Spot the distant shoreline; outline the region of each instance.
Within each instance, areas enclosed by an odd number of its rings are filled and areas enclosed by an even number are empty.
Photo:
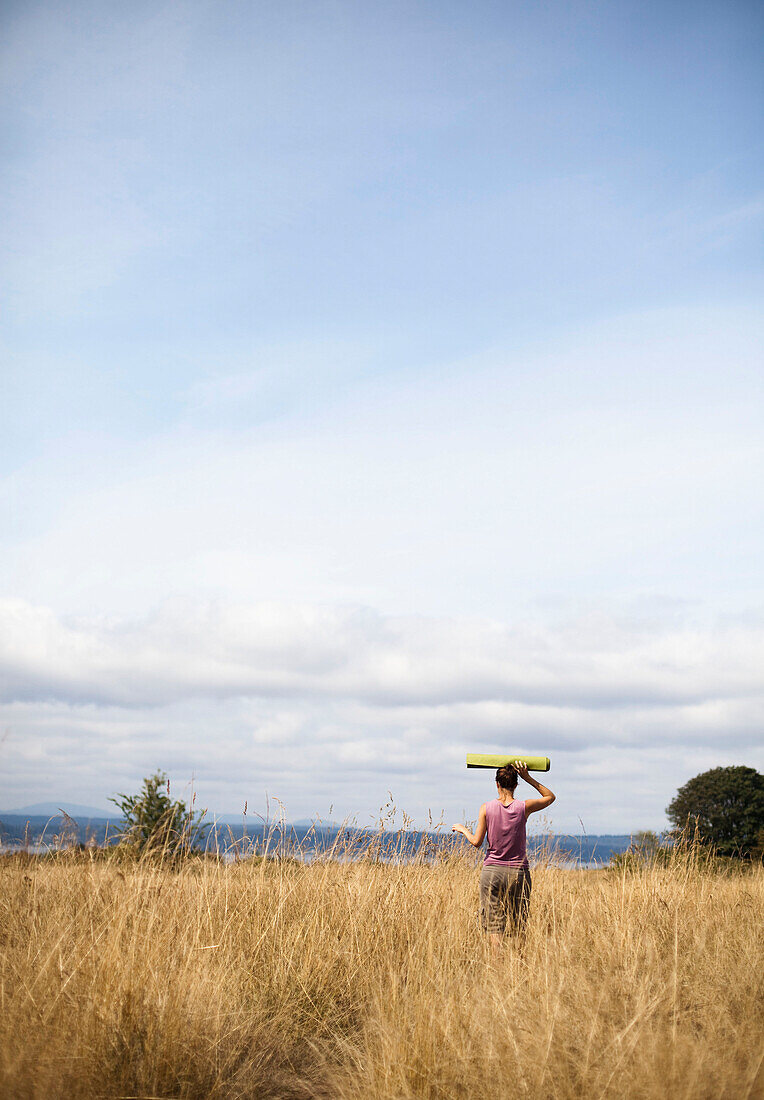
[[[458,844],[450,832],[404,829],[380,829],[347,825],[294,825],[287,823],[245,823],[239,818],[238,823],[218,820],[209,824],[201,842],[193,844],[194,849],[220,853],[235,852],[250,855],[277,853],[314,856],[335,851],[354,857],[360,855],[373,843],[382,858],[400,857],[412,858],[425,849],[446,849]],[[117,842],[121,818],[92,818],[84,822],[61,816],[25,815],[0,815],[0,851],[9,852],[34,849],[37,854],[62,847],[86,844],[97,849]],[[536,834],[528,836],[528,849],[531,860],[546,854],[578,866],[594,866],[608,862],[612,855],[626,851],[632,841],[632,834]]]

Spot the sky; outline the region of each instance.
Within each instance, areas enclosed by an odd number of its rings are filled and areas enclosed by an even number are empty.
[[[2,235],[0,466],[0,810],[52,799],[102,807],[159,768],[170,774],[174,793],[213,813],[271,813],[371,824],[390,801],[414,822],[472,820],[493,790],[492,773],[464,769],[467,751],[549,754],[556,802],[540,827],[560,832],[619,833],[666,828],[665,808],[681,783],[715,765],[764,766],[764,508],[761,130],[764,8],[739,0],[419,3],[180,0],[170,3],[10,1],[0,16]]]

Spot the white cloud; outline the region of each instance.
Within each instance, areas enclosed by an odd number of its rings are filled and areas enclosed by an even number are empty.
[[[56,797],[64,786],[80,801],[100,801],[160,765],[184,781],[194,774],[204,803],[221,812],[262,805],[266,789],[283,800],[293,818],[334,807],[339,814],[367,814],[388,789],[421,822],[441,805],[458,815],[465,790],[486,791],[462,770],[465,751],[546,751],[554,761],[554,784],[561,796],[555,819],[558,828],[576,829],[585,789],[588,831],[623,831],[641,824],[656,824],[674,789],[706,761],[758,763],[764,699],[759,653],[764,649],[764,622],[692,624],[646,622],[626,609],[571,619],[502,624],[473,619],[391,618],[362,608],[170,602],[142,620],[63,620],[52,612],[17,601],[0,603],[2,684],[7,790]],[[604,784],[609,793],[595,793],[591,784]]]
[[[650,633],[604,617],[549,626],[519,624],[511,626],[478,620],[384,617],[367,609],[275,604],[236,605],[186,601],[168,602],[144,620],[63,620],[51,611],[18,601],[0,600],[0,636],[5,700],[54,700],[140,707],[163,705],[190,698],[232,698],[243,696],[341,698],[387,707],[495,702],[587,709],[658,705],[691,706],[722,698],[744,698],[760,692],[764,624],[709,629],[677,628]]]

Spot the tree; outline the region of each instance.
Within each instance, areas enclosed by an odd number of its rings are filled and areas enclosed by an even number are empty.
[[[141,791],[135,795],[120,794],[110,799],[122,812],[124,823],[121,839],[126,844],[141,853],[148,852],[175,855],[184,847],[189,847],[192,841],[202,835],[204,829],[201,825],[202,813],[195,813],[187,808],[184,802],[170,799],[169,781],[166,773],[160,771],[144,779]]]
[[[712,844],[720,855],[749,857],[756,847],[757,836],[764,826],[764,777],[753,768],[742,766],[716,767],[696,776],[682,786],[665,811],[676,831],[686,828],[697,829],[701,841]]]

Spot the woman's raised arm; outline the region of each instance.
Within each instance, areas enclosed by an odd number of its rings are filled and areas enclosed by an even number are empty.
[[[555,801],[556,796],[551,790],[538,782],[530,775],[526,766],[519,761],[515,761],[513,765],[519,776],[537,790],[542,797],[538,799],[530,799],[525,801],[525,811],[526,819],[531,813],[540,811],[550,805]]]

